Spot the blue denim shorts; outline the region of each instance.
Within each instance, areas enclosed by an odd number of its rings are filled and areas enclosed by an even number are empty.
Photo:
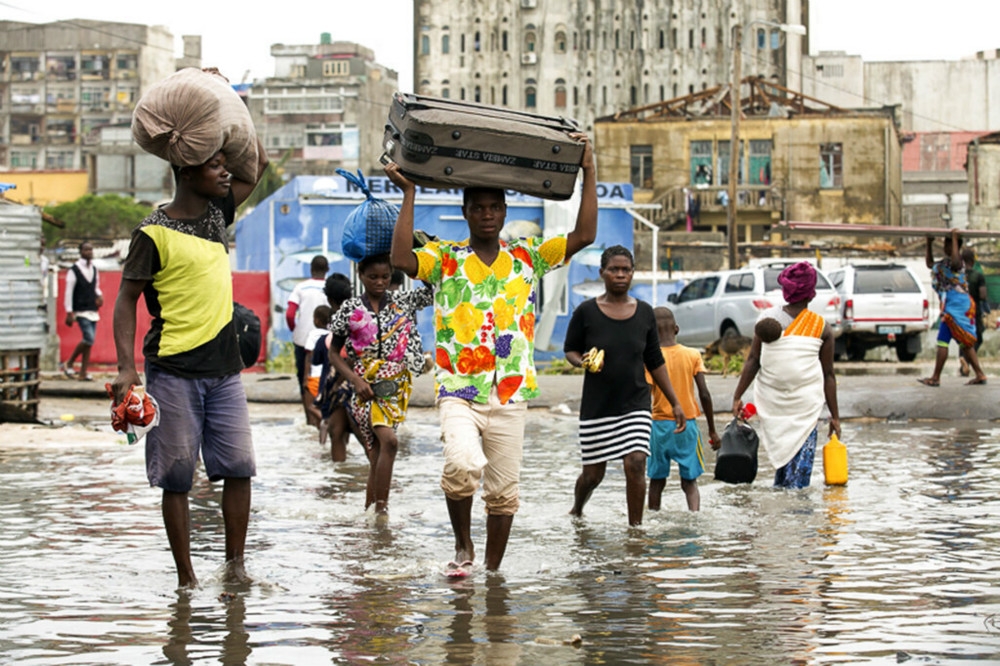
[[[89,346],[93,346],[96,338],[96,322],[86,318],[80,317],[76,317],[76,320],[82,333],[82,343]]]
[[[251,478],[256,472],[246,396],[239,373],[217,378],[190,379],[173,375],[147,362],[146,367],[146,390],[158,402],[161,422],[146,435],[145,453],[147,474],[150,484],[171,492],[188,492],[192,487],[195,468],[200,455],[210,482],[228,478]]]
[[[653,420],[650,441],[650,454],[647,464],[647,474],[650,479],[665,479],[669,477],[671,461],[676,461],[681,480],[696,480],[705,470],[702,442],[697,422],[693,418],[687,420],[687,426],[681,434],[673,433],[677,423],[673,420]]]

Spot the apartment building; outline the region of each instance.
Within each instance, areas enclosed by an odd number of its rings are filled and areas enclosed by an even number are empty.
[[[959,60],[893,61],[866,62],[859,56],[840,51],[827,51],[804,57],[803,92],[844,108],[896,106],[903,140],[903,224],[910,226],[943,226],[947,224],[962,228],[974,221],[968,210],[972,204],[969,198],[970,185],[966,168],[967,152],[975,139],[996,130],[1000,125],[1000,49],[990,49]]]
[[[545,0],[414,0],[414,87],[418,93],[510,107],[548,115],[573,117],[589,132],[596,117],[705,90],[731,79],[734,27],[742,27],[742,74],[756,76],[799,90],[802,54],[808,51],[808,37],[780,31],[778,24],[807,24],[809,0],[657,0],[602,3],[591,0],[570,3]]]
[[[89,171],[91,192],[112,192],[155,200],[162,198],[164,163],[140,151],[134,144],[104,149],[100,136],[110,127],[129,127],[133,107],[147,87],[175,72],[173,35],[163,27],[76,19],[40,24],[0,21],[0,170],[17,172],[44,171]],[[19,191],[18,196],[27,203],[47,205],[53,201],[31,201],[31,191]],[[200,46],[199,38],[186,38],[186,49]],[[142,184],[154,183],[152,190]]]
[[[270,49],[275,62],[274,76],[255,82],[248,96],[248,102],[255,125],[272,161],[280,165],[286,176],[332,174],[336,168],[359,169],[367,173],[380,170],[381,142],[391,98],[398,86],[398,73],[377,63],[372,50],[356,43],[331,40],[329,33],[321,33],[319,44],[297,45],[273,44]]]

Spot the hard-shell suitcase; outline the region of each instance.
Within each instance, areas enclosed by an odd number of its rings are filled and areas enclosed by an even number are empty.
[[[715,479],[727,483],[752,483],[756,477],[758,465],[757,455],[759,443],[759,439],[755,430],[744,421],[733,419],[723,432],[719,451],[717,455],[714,474]]]
[[[578,125],[571,119],[550,117],[480,104],[396,92],[393,98],[383,139],[384,157],[398,164],[403,175],[420,185],[437,189],[477,186],[505,188],[548,199],[565,200],[572,195],[583,154],[584,144],[569,137],[570,133],[579,131]]]

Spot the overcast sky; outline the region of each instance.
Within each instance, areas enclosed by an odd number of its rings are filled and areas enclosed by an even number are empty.
[[[321,32],[329,32],[334,40],[355,41],[374,50],[377,61],[399,72],[401,89],[412,89],[412,0],[333,0],[319,1],[287,0],[265,3],[224,3],[200,0],[173,0],[164,3],[139,0],[102,0],[85,4],[76,0],[0,0],[0,18],[33,23],[82,18],[167,26],[175,36],[179,56],[182,34],[200,34],[203,38],[203,63],[216,65],[234,82],[240,81],[248,69],[250,80],[273,74],[270,44],[318,44]],[[865,60],[957,59],[999,46],[1000,0],[810,0],[812,16],[810,28],[811,51],[838,50],[863,56]]]

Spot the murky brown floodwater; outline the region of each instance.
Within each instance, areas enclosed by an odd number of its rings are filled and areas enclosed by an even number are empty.
[[[248,567],[259,582],[244,589],[221,584],[222,539],[217,490],[200,480],[193,495],[195,565],[204,586],[190,595],[174,592],[175,577],[160,520],[158,491],[145,486],[141,449],[118,443],[80,445],[78,428],[66,428],[62,445],[0,450],[0,662],[23,664],[555,664],[785,664],[842,663],[997,664],[1000,656],[1000,428],[993,424],[846,424],[843,440],[850,446],[851,479],[848,487],[824,489],[818,464],[812,488],[801,492],[774,492],[766,464],[753,487],[729,487],[702,476],[702,513],[688,514],[675,478],[670,480],[663,512],[648,515],[643,529],[627,531],[621,466],[612,466],[581,522],[567,517],[578,464],[574,418],[534,410],[529,417],[522,504],[502,573],[451,583],[439,573],[452,554],[452,539],[438,484],[440,465],[435,412],[413,412],[398,462],[389,529],[378,528],[361,511],[366,466],[355,443],[348,463],[334,467],[303,425],[270,421],[254,424],[260,476],[255,480]],[[474,527],[481,553],[484,524],[477,499]]]

